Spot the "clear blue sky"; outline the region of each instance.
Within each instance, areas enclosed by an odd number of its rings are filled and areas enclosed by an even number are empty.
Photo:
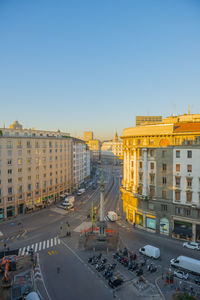
[[[69,132],[76,136],[82,136],[83,130],[93,130],[96,137],[113,138],[116,130],[121,134],[123,129],[135,125],[135,115],[160,115],[167,116],[173,113],[178,114],[186,113],[189,103],[192,113],[200,113],[200,0],[192,0],[80,0],[0,0],[0,97],[1,101],[0,120],[0,128],[5,123],[7,128],[16,118],[26,128],[34,127],[38,129],[61,130]]]

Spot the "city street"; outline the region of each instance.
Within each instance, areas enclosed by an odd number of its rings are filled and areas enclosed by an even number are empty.
[[[48,292],[49,296],[40,291],[44,298],[60,300],[69,299],[80,299],[83,294],[85,299],[112,299],[113,295],[112,290],[107,284],[103,277],[88,265],[87,260],[91,253],[83,252],[79,247],[80,232],[77,228],[85,222],[90,222],[87,216],[90,211],[92,200],[95,206],[98,206],[99,200],[99,187],[95,190],[89,188],[86,193],[81,196],[76,196],[75,207],[75,211],[66,212],[58,204],[32,214],[23,216],[13,221],[6,221],[1,224],[1,230],[6,237],[8,232],[12,237],[12,231],[16,232],[15,227],[10,224],[22,221],[25,232],[22,236],[9,239],[5,241],[10,249],[19,248],[22,255],[32,247],[39,255],[41,279]],[[172,239],[135,228],[130,224],[121,218],[116,222],[108,222],[108,226],[119,232],[121,244],[125,246],[132,252],[138,254],[138,249],[146,244],[153,245],[161,249],[161,259],[154,262],[158,268],[157,272],[150,275],[146,270],[144,275],[152,285],[155,283],[155,279],[168,269],[170,259],[180,255],[184,255],[199,259],[200,253],[189,249],[183,248],[182,241]],[[109,166],[104,168],[105,172],[105,217],[109,210],[121,209],[122,204],[119,200],[119,178],[122,172],[121,167],[113,167]],[[59,227],[67,222],[70,224],[71,237],[60,239],[58,237]],[[129,284],[121,288],[116,294],[121,299],[125,299],[128,293],[132,294],[137,291]],[[128,282],[135,279],[136,275],[119,265],[118,271]],[[60,273],[57,275],[57,266],[60,266]],[[112,253],[106,255],[110,260],[112,256]],[[135,295],[135,299],[142,299],[139,295]],[[156,290],[156,294],[159,300],[159,294]],[[3,244],[3,237],[1,237],[1,243]]]

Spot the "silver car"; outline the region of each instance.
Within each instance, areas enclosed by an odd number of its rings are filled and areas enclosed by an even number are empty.
[[[178,277],[178,278],[187,280],[189,278],[189,274],[187,273],[182,272],[184,271],[175,270],[174,272],[174,276]]]
[[[190,248],[188,249],[200,250],[200,245],[198,243],[194,242],[184,242],[183,245],[183,247]]]

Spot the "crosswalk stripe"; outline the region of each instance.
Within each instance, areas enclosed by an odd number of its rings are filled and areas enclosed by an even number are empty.
[[[56,236],[54,239],[54,244],[56,247],[57,241]]]
[[[46,241],[43,241],[43,251],[45,249]]]
[[[31,248],[34,250],[34,244],[32,244]]]
[[[19,238],[20,236],[20,234],[18,234],[16,238]]]
[[[25,251],[26,247],[24,247],[21,253],[22,257],[25,253]]]
[[[15,236],[12,236],[11,239],[14,239]]]
[[[21,249],[22,251],[21,247],[18,252],[19,257],[21,254]]]
[[[60,239],[58,237],[58,244],[60,244]]]
[[[53,247],[53,239],[51,239],[51,247]]]
[[[39,245],[39,250],[38,248],[39,252],[41,250],[42,242],[40,242]]]
[[[26,250],[27,254],[29,252],[30,246],[31,245],[29,245]]]
[[[49,240],[47,240],[47,248],[49,248]]]
[[[35,252],[37,252],[38,244],[37,242],[35,245]]]

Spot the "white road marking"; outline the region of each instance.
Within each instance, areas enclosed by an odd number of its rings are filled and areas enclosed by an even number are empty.
[[[45,249],[46,241],[43,241],[43,251]]]
[[[20,236],[20,234],[18,234],[16,238],[19,238]]]
[[[26,252],[28,253],[30,248],[30,244],[27,248]]]
[[[42,242],[39,243],[39,247],[38,251],[40,251],[41,250]]]
[[[49,240],[47,240],[47,248],[49,248]]]
[[[11,239],[14,239],[15,237],[16,236],[12,236]]]
[[[18,252],[18,256],[22,255],[21,254],[21,249],[22,251],[21,247]]]
[[[57,238],[55,236],[54,238],[54,243],[55,247],[57,243]]]
[[[34,250],[34,244],[32,244],[31,248]]]
[[[53,247],[53,239],[51,239],[51,247]]]
[[[60,244],[60,239],[58,237],[58,244]]]
[[[0,236],[3,236],[3,234],[1,230],[0,232]]]
[[[35,252],[37,252],[38,244],[37,242],[35,245]]]
[[[25,253],[26,247],[24,247],[21,253],[22,257]]]

